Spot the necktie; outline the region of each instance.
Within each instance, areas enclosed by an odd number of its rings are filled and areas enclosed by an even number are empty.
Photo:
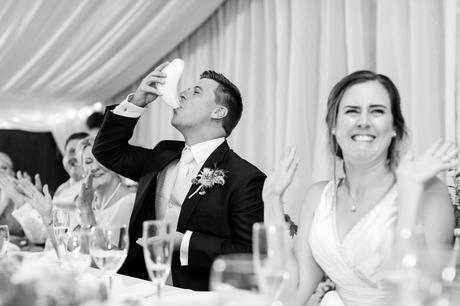
[[[190,188],[191,184],[191,179],[192,179],[189,175],[190,168],[194,159],[193,155],[189,147],[185,147],[182,152],[182,154],[178,164],[177,175],[171,195],[171,201],[176,203],[181,206],[183,202],[187,193]]]

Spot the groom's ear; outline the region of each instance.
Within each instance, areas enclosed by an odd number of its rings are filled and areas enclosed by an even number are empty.
[[[228,109],[224,106],[220,105],[217,105],[213,110],[211,114],[211,118],[214,119],[222,119],[226,117],[228,113]]]

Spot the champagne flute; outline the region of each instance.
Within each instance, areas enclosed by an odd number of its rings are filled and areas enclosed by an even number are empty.
[[[286,239],[288,230],[284,225],[279,225],[259,223],[255,223],[253,227],[253,244],[254,266],[258,279],[260,291],[274,301],[277,301],[281,289],[284,282],[289,276],[287,269],[287,264],[289,257],[289,247]]]
[[[69,209],[63,208],[54,208],[52,214],[53,229],[54,233],[58,246],[59,250],[65,250],[66,246],[66,242],[68,238],[70,227],[71,216],[70,215]],[[64,254],[60,254],[61,256]]]
[[[9,229],[7,225],[0,225],[0,256],[6,254],[8,246],[9,240]]]
[[[152,281],[156,285],[158,300],[161,296],[161,288],[164,284],[170,272],[173,248],[173,235],[171,222],[164,220],[150,220],[148,221],[144,221],[143,226],[143,244],[144,258],[147,270]]]
[[[113,278],[116,273],[123,263],[127,256],[129,243],[127,225],[111,225],[113,226],[101,227],[96,226],[92,229],[90,243],[90,254],[99,269],[100,268],[109,278],[109,291],[111,292],[112,288]]]
[[[80,229],[73,231],[66,242],[65,264],[71,271],[75,273],[77,277],[83,273],[91,264],[91,256],[89,248],[90,241],[91,235],[91,231],[81,228]]]
[[[265,306],[269,304],[266,298],[258,294],[257,278],[254,270],[253,255],[249,253],[235,253],[233,254],[227,254],[218,256],[213,262],[211,269],[210,280],[210,289],[218,293],[220,305],[226,306],[261,305]]]

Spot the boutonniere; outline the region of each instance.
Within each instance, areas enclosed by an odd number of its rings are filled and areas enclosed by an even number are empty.
[[[225,171],[221,169],[216,168],[212,169],[208,168],[203,168],[196,178],[192,179],[192,185],[198,185],[197,189],[189,197],[189,199],[197,193],[201,195],[207,194],[205,190],[211,188],[216,184],[220,185],[224,185],[226,176]]]

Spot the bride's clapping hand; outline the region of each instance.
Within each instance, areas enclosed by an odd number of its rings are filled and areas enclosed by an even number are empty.
[[[299,161],[296,157],[296,152],[295,148],[288,148],[284,158],[278,163],[275,169],[267,178],[264,183],[262,195],[264,202],[269,202],[272,200],[277,200],[282,201],[284,193],[287,189],[291,183],[296,172]]]
[[[460,160],[458,157],[459,149],[453,142],[443,142],[442,140],[438,140],[423,154],[417,158],[410,152],[402,159],[396,172],[398,182],[405,184],[413,184],[422,185],[424,184],[433,178],[440,172],[456,167],[460,164]]]

